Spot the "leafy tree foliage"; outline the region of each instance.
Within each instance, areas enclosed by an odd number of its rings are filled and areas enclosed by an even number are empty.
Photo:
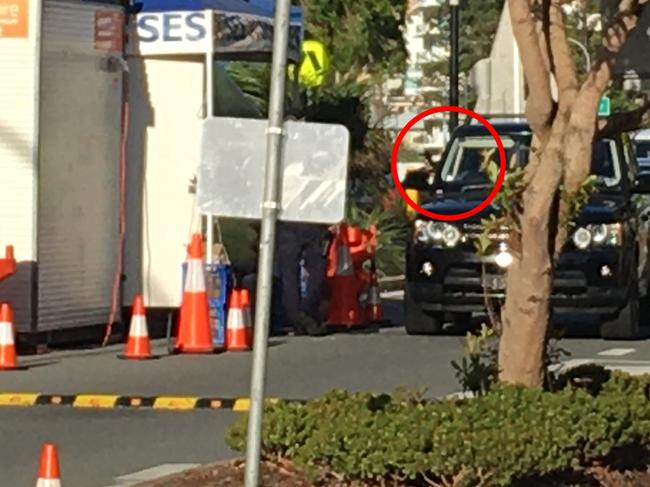
[[[402,0],[301,0],[305,15],[307,36],[325,43],[330,52],[332,69],[327,83],[329,87],[347,82],[364,83],[388,75],[403,72],[405,68],[406,54],[402,32],[406,11],[406,2]]]

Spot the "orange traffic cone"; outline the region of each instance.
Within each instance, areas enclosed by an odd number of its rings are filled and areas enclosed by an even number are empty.
[[[61,487],[60,471],[57,450],[55,445],[51,443],[45,443],[42,447],[37,481],[35,487]]]
[[[124,354],[117,356],[122,359],[143,360],[157,358],[152,355],[150,342],[148,334],[145,306],[141,295],[138,295],[134,298],[132,316],[129,330],[129,334],[125,348]]]
[[[375,323],[383,321],[383,309],[376,271],[375,273],[374,268],[371,273],[370,285],[368,291],[368,295],[366,307],[366,320]]]
[[[242,306],[244,318],[244,324],[247,331],[246,337],[250,348],[252,348],[253,338],[253,321],[251,311],[251,292],[247,289],[241,289],[242,297]]]
[[[250,292],[246,289],[233,289],[230,296],[230,301],[227,321],[226,342],[226,349],[229,351],[247,351],[252,349],[252,328],[250,308]]]
[[[336,243],[337,247],[335,274],[330,279],[331,298],[326,322],[328,325],[352,327],[362,325],[364,321],[364,314],[359,302],[359,296],[364,286],[364,282],[355,275],[347,232],[339,232]]]
[[[197,233],[193,235],[191,243],[188,248],[188,256],[183,298],[180,313],[180,318],[178,334],[174,348],[177,353],[212,353],[214,349],[209,314],[209,306],[206,289],[205,268],[203,260],[204,256],[203,245],[201,234]]]
[[[0,370],[14,370],[19,369],[14,338],[13,315],[11,307],[6,303],[2,303],[0,306]]]

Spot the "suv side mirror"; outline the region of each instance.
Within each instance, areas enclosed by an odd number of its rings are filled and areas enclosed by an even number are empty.
[[[650,173],[645,172],[638,175],[636,183],[633,188],[634,193],[650,194]]]
[[[426,191],[431,189],[431,184],[430,180],[432,175],[431,172],[425,169],[419,169],[421,170],[412,171],[408,172],[402,184],[405,189],[413,189],[422,191]]]

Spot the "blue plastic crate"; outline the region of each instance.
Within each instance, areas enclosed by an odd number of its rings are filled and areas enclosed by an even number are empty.
[[[225,335],[226,331],[227,307],[228,295],[232,285],[231,266],[224,264],[213,264],[211,265],[206,265],[206,288],[210,312],[210,317],[212,328],[213,341],[215,348],[224,348],[226,339]],[[187,270],[187,263],[182,264],[182,282],[184,283]]]

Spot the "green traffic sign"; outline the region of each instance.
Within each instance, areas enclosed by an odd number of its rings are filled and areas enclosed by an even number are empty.
[[[611,101],[609,97],[605,96],[603,96],[600,100],[598,108],[598,116],[603,117],[608,117],[611,113]]]

